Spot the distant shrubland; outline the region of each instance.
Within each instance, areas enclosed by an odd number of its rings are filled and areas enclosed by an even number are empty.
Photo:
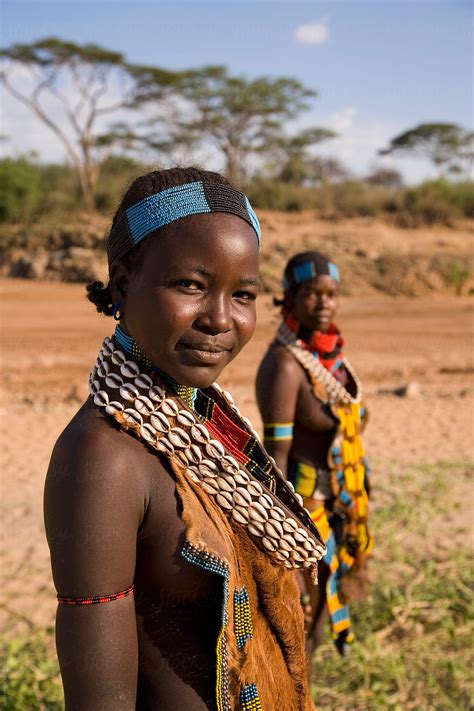
[[[320,219],[333,220],[356,217],[376,217],[385,218],[402,227],[413,227],[438,223],[447,224],[462,218],[474,218],[474,182],[442,179],[423,182],[419,185],[406,187],[399,180],[384,181],[382,175],[379,182],[370,178],[356,180],[348,176],[339,176],[337,180],[322,179],[317,185],[302,185],[298,182],[286,181],[257,176],[249,180],[245,189],[255,208],[291,212],[314,210]],[[85,208],[74,168],[68,165],[43,164],[27,157],[0,160],[0,222],[13,223],[52,222],[84,213]],[[128,157],[112,156],[103,163],[98,177],[95,199],[97,213],[108,216],[113,213],[125,189],[136,176],[159,166],[146,165]]]

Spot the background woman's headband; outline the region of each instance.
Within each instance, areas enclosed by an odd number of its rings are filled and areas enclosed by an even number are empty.
[[[261,231],[258,219],[246,196],[229,185],[218,183],[206,183],[202,181],[196,181],[169,188],[145,198],[126,210],[120,220],[111,231],[107,245],[107,249],[109,265],[126,253],[152,232],[181,218],[197,214],[220,212],[233,214],[245,220],[255,231],[260,250]]]
[[[305,281],[313,279],[326,274],[336,281],[340,283],[340,276],[338,268],[335,264],[321,257],[318,257],[313,259],[309,259],[298,264],[287,268],[284,278],[283,285],[285,290],[300,284]]]

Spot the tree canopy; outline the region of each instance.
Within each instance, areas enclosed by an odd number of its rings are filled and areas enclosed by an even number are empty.
[[[93,44],[81,45],[53,37],[49,37],[30,44],[16,44],[0,50],[0,80],[7,91],[29,109],[44,124],[52,131],[63,145],[67,155],[75,167],[86,206],[91,209],[94,205],[94,191],[101,163],[121,136],[110,131],[101,133],[99,126],[110,116],[122,112],[137,110],[140,106],[140,99],[152,80],[156,97],[160,88],[161,96],[176,85],[178,75],[152,67],[145,67],[128,64],[121,53],[108,50]],[[25,70],[19,75],[18,68]]]
[[[425,123],[417,126],[398,135],[392,139],[388,147],[380,151],[381,155],[397,154],[416,155],[427,158],[434,164],[441,173],[446,173],[458,174],[463,172],[466,167],[472,160],[474,156],[474,133],[470,132],[455,124],[447,123]]]

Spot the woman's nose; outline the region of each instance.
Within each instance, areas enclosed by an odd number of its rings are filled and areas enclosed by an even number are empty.
[[[232,327],[232,322],[231,305],[226,297],[212,297],[208,299],[202,311],[194,323],[199,329],[211,334],[215,335],[229,331]]]

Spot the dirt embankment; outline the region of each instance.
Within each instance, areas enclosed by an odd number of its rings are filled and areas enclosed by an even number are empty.
[[[471,293],[474,289],[474,256],[472,245],[474,234],[474,222],[466,220],[453,227],[439,226],[411,229],[403,229],[383,221],[367,218],[336,221],[322,221],[311,211],[299,213],[285,213],[259,211],[263,231],[262,274],[265,290],[276,292],[280,289],[282,271],[287,260],[294,253],[308,249],[317,249],[326,253],[339,265],[343,279],[343,293],[355,296],[379,292],[394,295],[419,296],[431,293]],[[109,222],[107,218],[83,216],[68,224],[20,226],[3,226],[0,230],[0,275],[14,277],[82,283],[107,276],[104,244]]]

